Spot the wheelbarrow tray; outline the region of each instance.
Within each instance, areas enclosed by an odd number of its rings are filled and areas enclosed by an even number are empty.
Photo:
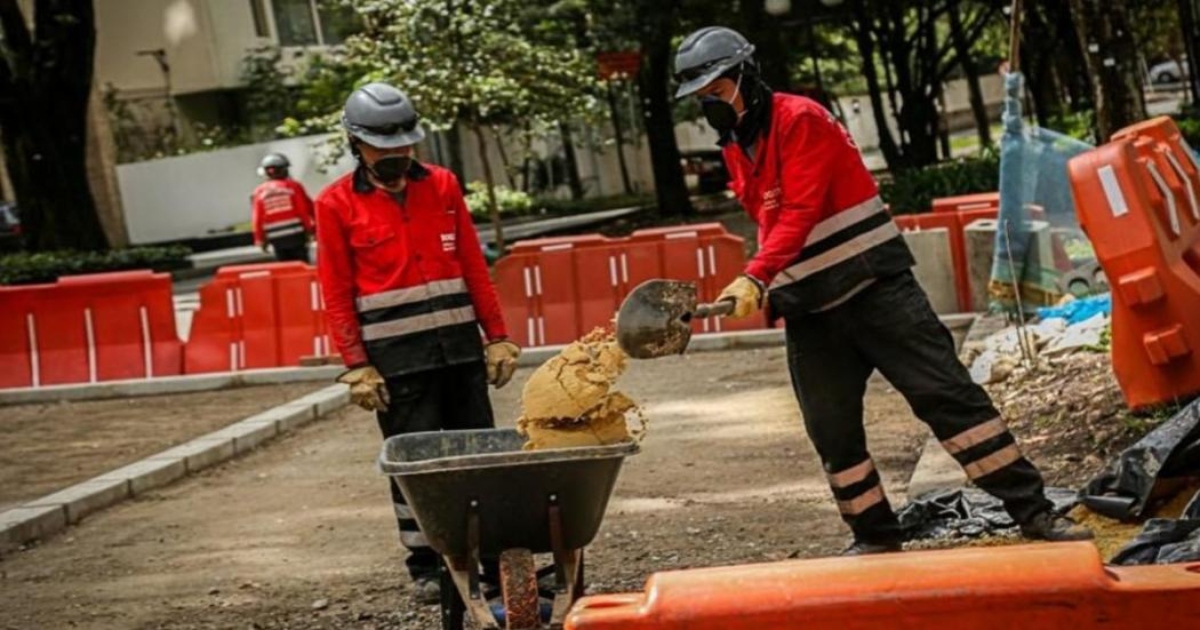
[[[447,557],[467,557],[471,551],[471,538],[477,538],[477,552],[496,555],[507,549],[522,548],[542,554],[558,549],[581,549],[595,539],[624,458],[639,451],[637,443],[629,442],[605,446],[522,451],[525,438],[513,429],[487,429],[483,430],[427,432],[396,436],[385,440],[378,465],[399,486],[431,548]],[[557,546],[551,538],[550,509],[557,508],[562,539]],[[469,532],[471,520],[477,520],[478,533]]]

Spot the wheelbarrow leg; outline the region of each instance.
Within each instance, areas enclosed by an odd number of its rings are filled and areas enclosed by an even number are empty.
[[[467,556],[461,557],[446,558],[444,562],[459,600],[474,621],[485,630],[499,630],[500,626],[481,590],[479,573],[480,553],[480,526],[478,501],[473,499],[469,502],[467,530]]]
[[[551,544],[554,560],[556,579],[555,593],[550,622],[550,629],[559,630],[563,628],[566,616],[571,606],[582,593],[582,581],[583,551],[578,549],[567,549],[563,540],[562,516],[557,495],[549,495],[549,521]]]
[[[439,568],[440,594],[441,601],[440,605],[442,624],[442,630],[463,630],[465,608],[463,600],[453,578],[451,570],[447,564],[447,560],[443,558]]]

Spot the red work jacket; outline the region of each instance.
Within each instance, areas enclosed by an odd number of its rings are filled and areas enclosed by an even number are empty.
[[[371,184],[361,168],[331,184],[317,197],[318,268],[330,331],[347,365],[371,364],[386,377],[483,360],[480,327],[490,341],[508,336],[501,310],[476,231],[455,176],[441,167],[413,162],[401,203],[394,195]]]
[[[905,270],[914,262],[901,234],[879,198],[876,185],[849,133],[818,103],[801,95],[773,94],[769,121],[753,148],[753,160],[735,140],[724,143],[723,153],[731,178],[730,187],[758,228],[759,249],[744,271],[770,287],[771,312],[783,316],[815,311],[847,295],[871,280]]]
[[[313,233],[313,205],[302,184],[290,179],[269,180],[259,185],[252,194],[252,225],[255,244],[260,246],[265,242],[270,242],[285,238],[292,240],[302,240],[296,237]]]

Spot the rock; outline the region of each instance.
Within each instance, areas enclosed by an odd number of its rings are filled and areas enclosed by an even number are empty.
[[[322,610],[327,609],[330,603],[328,599],[323,598],[317,600],[312,603],[311,608],[314,610]]]
[[[216,587],[214,587],[209,589],[208,594],[208,595],[213,596],[220,594],[220,589]]]

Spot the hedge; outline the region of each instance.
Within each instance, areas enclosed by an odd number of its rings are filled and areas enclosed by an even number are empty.
[[[61,251],[30,253],[24,252],[0,256],[0,285],[51,283],[62,276],[140,269],[151,269],[157,271],[170,271],[189,267],[190,248],[182,246],[138,247],[95,252]]]

